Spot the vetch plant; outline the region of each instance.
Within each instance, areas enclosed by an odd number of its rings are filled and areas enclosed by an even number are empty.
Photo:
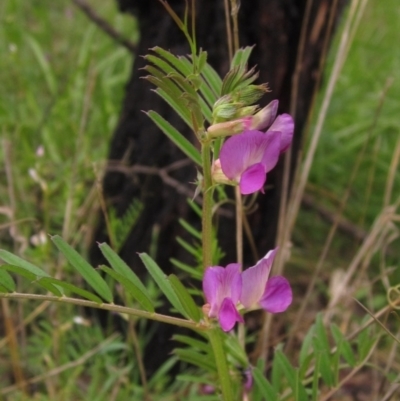
[[[148,64],[144,69],[148,74],[145,78],[156,87],[155,93],[168,103],[193,132],[198,144],[194,145],[158,113],[151,110],[147,112],[149,117],[198,169],[198,186],[201,208],[193,203],[193,208],[202,220],[201,232],[186,223],[182,223],[197,241],[195,246],[179,241],[198,261],[198,266],[188,266],[177,260],[175,264],[187,273],[193,281],[202,277],[202,291],[184,284],[175,273],[168,276],[146,252],[138,254],[154,283],[167,300],[171,309],[170,313],[157,313],[158,304],[142,281],[119,256],[117,250],[122,240],[116,241],[115,249],[104,243],[98,244],[107,264],[95,268],[59,236],[52,236],[51,241],[86,283],[86,289],[56,278],[43,269],[5,250],[0,250],[0,257],[4,263],[0,268],[0,298],[25,299],[57,302],[101,309],[136,319],[147,319],[184,328],[196,333],[196,338],[181,334],[174,335],[174,339],[186,348],[176,348],[173,355],[189,365],[181,379],[191,382],[187,392],[193,399],[235,401],[318,400],[320,382],[332,392],[339,388],[340,369],[350,369],[349,378],[367,361],[377,343],[365,330],[357,339],[357,350],[334,324],[327,333],[320,315],[302,342],[295,368],[283,351],[283,344],[277,345],[270,360],[252,359],[248,356],[249,339],[261,333],[247,336],[245,313],[260,309],[272,314],[285,312],[291,304],[293,296],[289,281],[284,277],[270,275],[277,250],[271,250],[253,266],[243,270],[240,256],[226,267],[220,266],[221,254],[212,216],[222,199],[226,199],[225,185],[234,185],[236,191],[237,221],[242,213],[240,196],[263,192],[268,173],[275,167],[281,154],[288,149],[293,139],[294,121],[289,114],[277,115],[279,100],[274,100],[261,110],[257,103],[268,89],[266,84],[255,85],[258,73],[247,65],[252,48],[237,49],[226,76],[222,79],[207,62],[207,53],[197,48],[195,38],[189,34],[186,18],[183,22],[166,3],[162,2],[187,38],[191,49],[191,56],[177,56],[156,46],[146,58]],[[14,275],[22,276],[31,284],[41,289],[42,293],[26,294],[18,291]],[[140,205],[133,205],[128,216],[133,223],[140,213]],[[150,399],[145,373],[141,372],[144,398]],[[270,373],[268,380],[264,373],[268,368]],[[181,394],[172,399],[183,399]],[[237,240],[237,249],[243,245]]]

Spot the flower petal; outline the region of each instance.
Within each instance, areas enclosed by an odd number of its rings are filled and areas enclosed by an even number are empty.
[[[238,312],[234,304],[230,298],[225,298],[222,303],[219,315],[219,320],[222,330],[226,332],[232,330],[236,322],[243,322],[243,318]]]
[[[257,163],[247,168],[243,173],[240,178],[240,190],[241,194],[245,195],[250,194],[256,192],[260,190],[263,191],[263,187],[266,180],[266,173],[265,168],[262,163]]]
[[[268,254],[254,266],[242,272],[242,290],[240,300],[243,305],[247,308],[249,308],[259,303],[265,292],[269,274],[273,262],[277,251],[276,249],[266,253]]]
[[[275,119],[277,112],[279,101],[277,100],[273,100],[265,107],[256,113],[253,117],[250,128],[256,130],[260,130],[266,129],[271,126],[271,125]]]
[[[203,281],[203,290],[206,300],[211,306],[209,314],[210,317],[217,317],[223,300],[225,298],[231,298],[236,304],[240,296],[242,281],[240,274],[240,264],[230,264],[225,268],[218,266],[207,268],[204,274]]]
[[[276,165],[279,155],[280,138],[278,141],[278,147],[275,146],[276,136],[281,135],[280,131],[274,134],[267,135],[259,131],[251,130],[249,131],[245,131],[241,134],[233,136],[226,140],[221,149],[220,156],[221,167],[223,172],[229,179],[238,181],[243,172],[249,167],[260,162],[267,166],[267,160],[273,157]],[[272,145],[271,151],[268,149]]]
[[[286,151],[289,147],[292,141],[294,130],[294,122],[292,117],[288,114],[283,114],[278,116],[268,131],[279,131],[282,133],[281,138],[280,152],[282,153]]]
[[[277,131],[273,131],[269,130],[264,135],[269,142],[268,146],[266,148],[262,159],[262,163],[263,163],[267,172],[271,171],[276,165],[279,159],[281,144],[281,132]]]
[[[284,277],[280,276],[274,276],[269,279],[266,287],[265,292],[260,301],[260,305],[267,311],[271,313],[277,313],[285,311],[292,302],[292,291],[289,283]]]

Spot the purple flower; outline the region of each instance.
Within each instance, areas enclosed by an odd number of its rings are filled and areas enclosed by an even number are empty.
[[[245,308],[252,308],[260,305],[265,311],[272,313],[277,313],[285,311],[292,302],[292,291],[289,283],[283,276],[276,276],[269,279],[269,275],[277,250],[269,251],[266,256],[255,265],[242,272],[242,289],[240,297],[240,301]]]
[[[243,322],[243,318],[238,312],[236,307],[241,293],[242,285],[242,279],[240,273],[240,264],[230,264],[225,268],[218,266],[207,268],[203,278],[203,289],[206,300],[210,305],[209,317],[218,318],[221,328],[225,331],[230,331],[234,326],[236,322]]]
[[[210,307],[208,316],[212,318],[218,318],[221,328],[225,331],[229,331],[235,326],[236,322],[243,322],[243,318],[239,313],[237,309],[239,302],[247,309],[256,307],[260,307],[271,313],[277,313],[285,311],[292,301],[292,293],[290,285],[284,277],[280,276],[276,276],[269,279],[269,275],[277,250],[269,251],[269,253],[254,266],[240,273],[240,264],[230,264],[225,268],[218,266],[207,268],[204,275],[203,282],[203,289],[206,300]]]
[[[277,117],[266,133],[255,130],[246,130],[242,133],[231,137],[225,141],[220,152],[220,162],[222,171],[228,180],[238,182],[241,193],[245,195],[253,193],[263,189],[266,179],[266,174],[274,168],[278,161],[279,155],[283,152],[287,150],[290,145],[293,136],[294,124],[293,120],[289,114],[283,114]]]

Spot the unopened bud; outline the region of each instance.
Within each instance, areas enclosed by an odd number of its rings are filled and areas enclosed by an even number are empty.
[[[207,134],[210,138],[214,138],[234,135],[242,132],[247,129],[249,129],[252,123],[252,116],[248,116],[236,120],[219,123],[211,125],[208,129]]]
[[[221,184],[233,185],[237,185],[237,183],[229,179],[222,171],[220,159],[218,159],[214,161],[212,166],[211,171],[212,178],[214,183]]]
[[[261,97],[267,92],[269,91],[268,87],[265,83],[260,85],[249,85],[237,91],[233,94],[234,99],[245,106],[252,105],[258,102]]]
[[[250,129],[261,130],[266,129],[272,124],[276,117],[279,101],[277,100],[273,100],[265,107],[254,115],[252,121]]]

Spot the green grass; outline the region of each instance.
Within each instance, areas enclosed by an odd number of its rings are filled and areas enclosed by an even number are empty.
[[[336,201],[340,200],[359,151],[367,140],[367,147],[359,173],[352,189],[352,193],[346,214],[355,223],[364,225],[367,229],[382,208],[385,185],[394,148],[400,135],[400,123],[398,117],[400,102],[400,50],[398,45],[400,38],[398,27],[400,23],[400,4],[395,0],[391,0],[383,2],[371,0],[368,4],[354,41],[337,84],[324,127],[323,133],[312,171],[310,181],[322,191],[328,191]],[[394,196],[400,195],[400,176],[397,174],[393,191]],[[393,81],[382,101],[382,93],[391,78]]]

